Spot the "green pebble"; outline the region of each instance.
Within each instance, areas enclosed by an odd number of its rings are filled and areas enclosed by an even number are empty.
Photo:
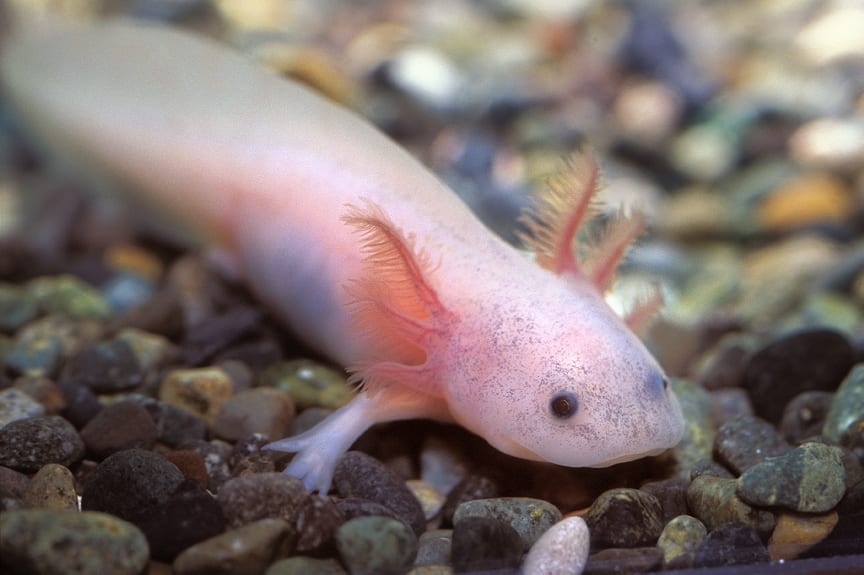
[[[677,568],[688,568],[692,566],[696,550],[707,535],[707,530],[704,524],[694,517],[687,515],[680,515],[670,520],[664,528],[657,542],[657,546],[663,550],[665,565],[673,564]]]
[[[678,476],[689,478],[690,472],[700,461],[711,458],[715,434],[711,413],[711,395],[701,387],[686,380],[671,378],[670,385],[679,401],[685,421],[685,433],[680,443],[672,450],[677,462]]]
[[[418,541],[412,530],[402,522],[391,518],[376,516],[366,516],[352,519],[340,526],[336,533],[336,542],[340,557],[352,575],[369,574],[402,574],[410,569],[417,555]]]
[[[99,573],[118,575],[137,575],[143,571],[148,562],[149,550],[145,536],[137,527],[116,517],[99,512],[58,511],[42,510],[11,510],[0,515],[0,555],[5,566],[15,573],[62,574],[73,575]]]
[[[319,559],[299,556],[281,560],[271,565],[264,574],[266,575],[347,575],[345,569],[334,559]]]
[[[605,547],[635,547],[654,544],[663,529],[661,505],[656,497],[645,491],[627,488],[616,488],[604,492],[595,500],[584,517],[590,531],[592,546]]]
[[[108,303],[97,289],[73,276],[67,275],[37,278],[29,283],[28,290],[38,302],[41,309],[48,314],[61,315],[76,319],[108,319],[111,315],[110,307]]]
[[[0,332],[13,332],[34,319],[38,313],[38,304],[35,298],[28,292],[9,284],[0,284]]]
[[[504,497],[498,498],[472,500],[459,505],[454,513],[453,520],[454,525],[466,517],[475,517],[490,518],[507,524],[516,531],[523,543],[523,551],[527,551],[540,538],[544,532],[562,519],[562,515],[558,508],[548,502],[542,500],[524,497]]]
[[[45,376],[53,374],[59,365],[63,351],[63,343],[60,337],[52,335],[39,336],[32,337],[22,337],[15,341],[5,357],[5,364],[14,371],[24,375],[33,376]]]
[[[420,536],[418,546],[418,552],[415,565],[419,566],[440,565],[445,565],[449,563],[452,544],[452,529],[436,529],[438,530],[427,531]]]
[[[737,494],[744,501],[752,505],[770,507],[776,506],[805,513],[820,513],[833,509],[842,498],[845,491],[845,469],[842,462],[842,449],[818,443],[806,443],[779,456],[770,458],[746,470],[737,480]]]
[[[774,515],[768,511],[755,509],[740,499],[736,494],[737,483],[735,479],[701,475],[692,481],[687,491],[686,497],[688,509],[711,531],[725,523],[734,522],[743,523],[751,527],[759,533],[766,536],[772,532],[776,523]]]
[[[837,389],[823,428],[823,435],[830,440],[851,449],[856,449],[864,447],[864,364],[860,364],[853,369]]]
[[[327,366],[308,360],[295,360],[276,363],[261,373],[258,382],[260,386],[268,386],[283,390],[291,396],[298,411],[311,407],[321,407],[335,409],[347,404],[352,398],[354,394],[351,388],[346,385],[344,374]]]

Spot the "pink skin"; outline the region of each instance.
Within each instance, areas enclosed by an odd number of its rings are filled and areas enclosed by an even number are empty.
[[[221,47],[166,29],[126,24],[93,27],[32,28],[6,44],[0,70],[7,92],[40,139],[58,158],[91,165],[201,229],[216,246],[221,264],[240,275],[288,326],[352,373],[350,381],[363,386],[356,399],[307,433],[271,443],[269,448],[298,453],[285,472],[301,478],[309,489],[327,493],[337,459],[369,425],[398,419],[425,418],[457,422],[511,455],[572,466],[603,466],[657,452],[676,444],[684,430],[680,409],[658,365],[626,324],[609,309],[602,297],[627,246],[642,228],[640,219],[620,219],[586,262],[577,262],[570,248],[597,186],[597,166],[588,155],[576,161],[543,196],[531,220],[536,263],[489,232],[452,192],[403,150],[365,122],[295,84],[272,76]],[[659,299],[632,312],[630,325],[642,324]]]

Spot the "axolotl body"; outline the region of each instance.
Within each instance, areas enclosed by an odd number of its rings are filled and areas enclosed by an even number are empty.
[[[310,490],[328,491],[336,461],[370,425],[390,420],[425,418],[457,423],[481,436],[499,450],[518,457],[570,466],[601,467],[659,452],[678,443],[683,431],[683,415],[660,367],[630,328],[649,314],[651,303],[637,308],[625,322],[602,299],[623,253],[641,229],[640,217],[619,218],[586,259],[578,260],[572,244],[581,223],[590,215],[598,168],[591,155],[582,155],[567,165],[528,215],[533,260],[488,231],[459,198],[410,155],[365,121],[290,81],[268,73],[222,46],[169,28],[125,22],[96,25],[48,24],[20,28],[5,44],[0,67],[5,91],[36,137],[60,160],[85,164],[133,189],[201,230],[214,247],[223,266],[238,274],[279,317],[313,346],[347,368],[360,391],[352,401],[306,433],[273,442],[268,448],[297,453],[285,472],[302,479]]]

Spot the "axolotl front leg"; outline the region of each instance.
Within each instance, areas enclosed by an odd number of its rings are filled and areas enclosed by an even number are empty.
[[[447,421],[451,419],[445,401],[402,386],[392,386],[371,396],[366,393],[360,393],[349,403],[306,432],[271,443],[266,447],[274,450],[297,453],[285,471],[286,474],[301,479],[310,492],[316,490],[325,495],[329,489],[338,460],[365,431],[374,424],[406,419],[425,418]]]

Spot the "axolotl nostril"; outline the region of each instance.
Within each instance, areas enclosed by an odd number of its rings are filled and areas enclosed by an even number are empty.
[[[285,323],[323,353],[346,367],[359,391],[354,399],[307,433],[272,442],[268,448],[297,453],[286,472],[302,479],[310,490],[328,491],[337,458],[372,424],[399,419],[428,418],[459,423],[507,454],[569,466],[604,466],[658,452],[675,445],[683,434],[682,414],[659,366],[631,330],[644,322],[659,301],[645,302],[622,321],[603,300],[621,257],[643,227],[640,216],[613,220],[602,240],[579,259],[572,248],[580,225],[592,216],[591,200],[598,185],[598,168],[590,154],[569,161],[526,217],[533,260],[489,232],[458,197],[406,152],[360,118],[292,82],[272,75],[222,46],[169,28],[125,22],[85,25],[43,23],[18,29],[4,44],[0,68],[4,89],[37,140],[67,164],[86,165],[199,228],[224,266],[240,276]]]

